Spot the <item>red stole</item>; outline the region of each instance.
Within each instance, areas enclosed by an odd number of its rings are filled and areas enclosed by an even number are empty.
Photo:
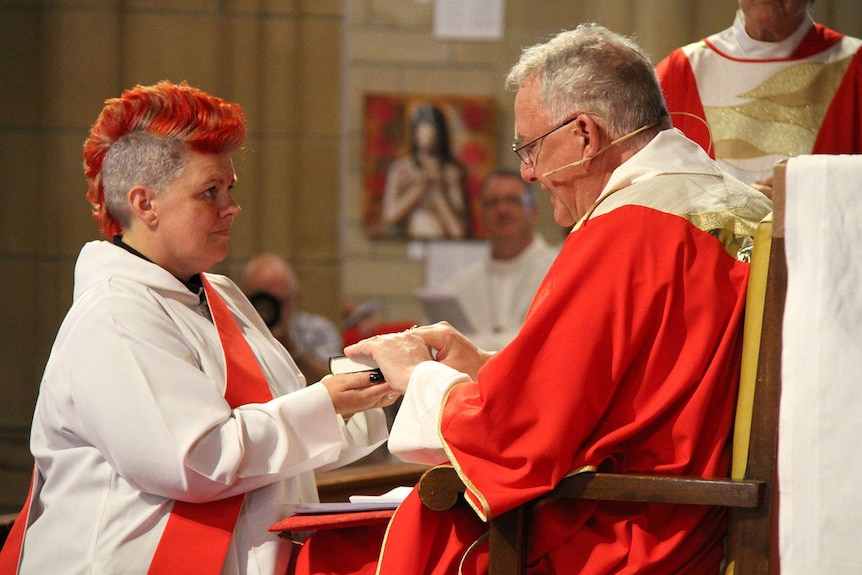
[[[31,500],[33,493],[33,487],[38,480],[38,471],[34,464],[33,475],[24,506],[14,521],[13,525],[8,535],[5,543],[0,552],[0,575],[13,575],[17,573],[19,565],[25,527],[28,521]]]
[[[242,504],[244,495],[240,494],[223,499],[203,503],[175,502],[163,534],[149,568],[149,574],[169,573],[206,574],[217,574],[221,572],[229,544]],[[218,331],[225,358],[226,370],[225,399],[232,408],[249,403],[264,403],[272,398],[266,379],[253,353],[228,307],[202,273],[202,279],[213,321]]]

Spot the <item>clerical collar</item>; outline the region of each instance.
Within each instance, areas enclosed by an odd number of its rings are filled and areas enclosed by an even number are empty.
[[[203,292],[203,283],[200,274],[195,274],[187,281],[180,278],[176,278],[188,289],[194,294],[200,296]],[[113,236],[113,244],[124,249],[130,253],[139,257],[151,263],[155,263],[146,256],[123,241],[120,235]]]
[[[789,36],[780,42],[768,42],[756,40],[750,37],[745,29],[745,21],[743,12],[739,9],[732,27],[734,39],[747,58],[763,60],[768,59],[782,59],[790,57],[814,24],[813,17],[807,12],[800,26]]]

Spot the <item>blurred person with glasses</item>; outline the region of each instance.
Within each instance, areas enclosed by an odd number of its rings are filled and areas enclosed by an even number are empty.
[[[481,191],[481,216],[488,241],[488,252],[484,257],[456,274],[443,285],[443,289],[455,294],[475,330],[469,337],[482,348],[498,350],[514,338],[524,319],[535,292],[557,254],[557,249],[548,245],[544,238],[534,230],[538,214],[531,185],[523,181],[518,172],[501,168],[492,172],[485,178]]]

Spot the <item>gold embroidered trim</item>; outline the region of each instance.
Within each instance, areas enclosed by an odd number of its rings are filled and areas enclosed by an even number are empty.
[[[458,474],[465,486],[479,501],[482,507],[481,509],[476,506],[470,497],[466,496],[464,497],[483,522],[487,522],[490,515],[490,509],[487,500],[469,479],[464,472],[444,437],[442,433],[442,420],[444,409],[440,409],[437,428],[439,438],[446,454],[451,464]],[[441,404],[444,408],[453,389],[465,382],[461,382],[453,385],[448,389],[443,399]]]

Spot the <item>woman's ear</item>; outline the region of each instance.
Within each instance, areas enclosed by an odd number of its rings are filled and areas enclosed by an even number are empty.
[[[158,220],[158,214],[153,201],[155,193],[151,188],[141,185],[136,185],[130,189],[127,195],[133,218],[142,222],[148,227],[154,227]]]

